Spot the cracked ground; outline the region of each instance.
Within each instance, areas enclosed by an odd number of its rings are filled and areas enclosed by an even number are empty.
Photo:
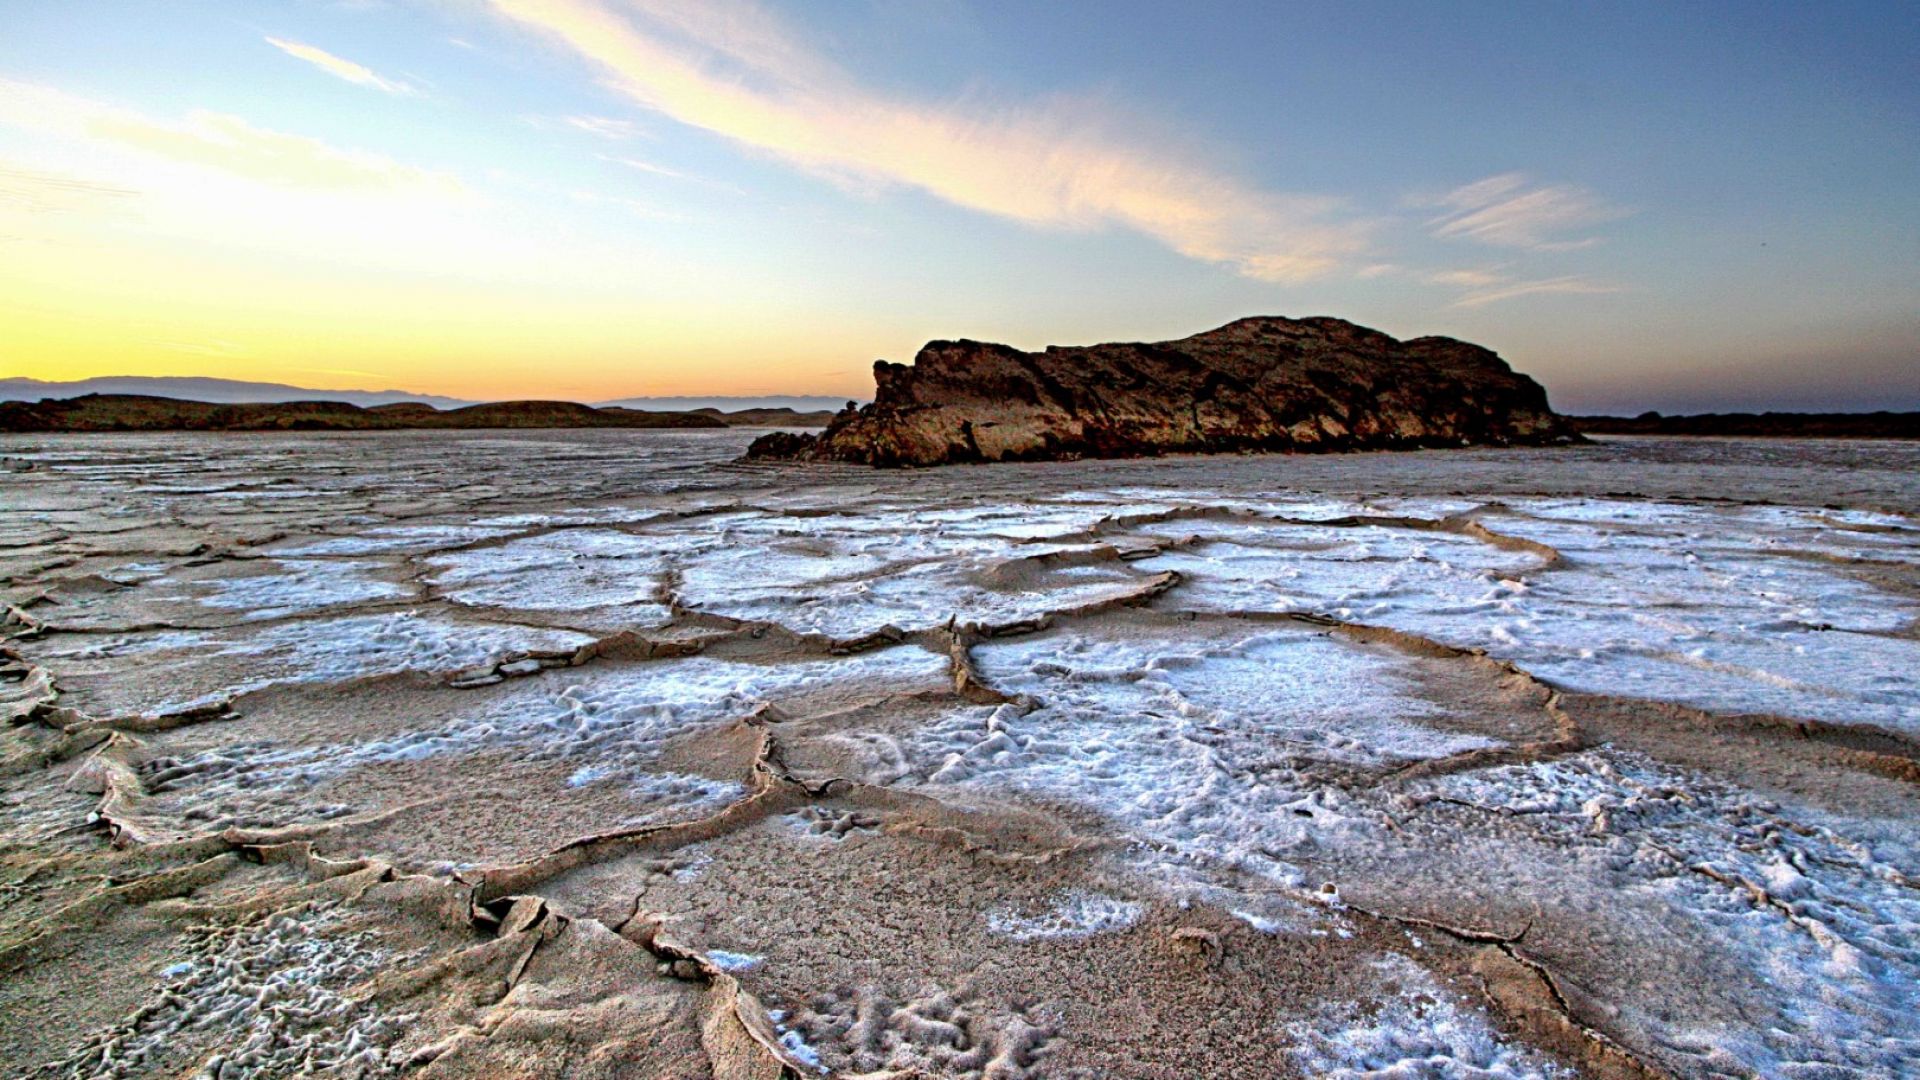
[[[0,443],[0,809],[0,1071],[19,1076],[1116,1077],[1907,1077],[1920,1063],[1920,450],[1908,445],[1631,439],[1583,449],[1006,465],[902,472],[732,464],[752,432],[477,432],[356,436],[13,436]]]

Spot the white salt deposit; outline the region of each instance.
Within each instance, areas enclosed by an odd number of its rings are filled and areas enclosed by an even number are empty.
[[[1502,1038],[1479,1009],[1463,1003],[1410,958],[1390,952],[1375,964],[1378,989],[1375,1002],[1327,1007],[1319,1017],[1290,1025],[1289,1032],[1295,1040],[1294,1063],[1305,1075],[1330,1080],[1518,1080],[1573,1075],[1547,1058]]]
[[[1003,625],[1035,619],[1054,612],[1134,595],[1147,585],[1148,576],[1116,561],[1057,566],[1031,564],[1014,580],[1002,580],[1002,565],[1047,553],[1086,553],[1086,547],[1037,547],[989,535],[930,533],[898,534],[821,518],[798,518],[754,523],[731,531],[725,544],[681,562],[681,599],[692,609],[744,620],[773,622],[797,632],[845,640],[862,638],[888,628],[907,632],[935,628],[953,619],[963,624]]]
[[[1920,1056],[1920,1030],[1912,1023],[1920,985],[1920,852],[1909,842],[1858,840],[1813,823],[1819,816],[1784,808],[1738,787],[1618,751],[1600,749],[1547,763],[1491,769],[1430,782],[1444,797],[1512,817],[1601,879],[1593,885],[1603,891],[1656,898],[1697,926],[1704,954],[1730,960],[1747,985],[1717,987],[1718,995],[1765,1003],[1769,1013],[1736,1026],[1679,1021],[1629,999],[1619,1002],[1635,1027],[1710,1071],[1782,1076],[1896,1075]]]
[[[1367,843],[1377,825],[1349,814],[1350,797],[1324,774],[1327,765],[1375,767],[1495,745],[1485,737],[1442,732],[1419,723],[1440,710],[1417,695],[1396,654],[1305,631],[1283,631],[1238,640],[1149,642],[1057,632],[976,646],[975,663],[989,685],[1036,700],[1037,708],[1023,714],[1018,706],[960,709],[914,737],[906,748],[908,775],[930,785],[984,789],[1079,805],[1166,854],[1167,859],[1245,869],[1289,885],[1305,884],[1287,856],[1347,837]]]
[[[1920,732],[1920,640],[1895,634],[1920,616],[1920,605],[1848,575],[1838,563],[1777,550],[1746,520],[1754,514],[1693,507],[1630,504],[1601,509],[1628,517],[1631,528],[1504,515],[1486,518],[1489,527],[1548,543],[1567,556],[1565,565],[1527,579],[1527,588],[1500,597],[1493,610],[1476,619],[1431,618],[1394,623],[1456,644],[1483,647],[1554,681],[1583,690],[1671,700],[1724,712],[1766,712]],[[1920,532],[1910,538],[1909,552],[1920,552]],[[1573,508],[1546,507],[1570,515]]]
[[[278,553],[293,556],[396,554],[418,554],[511,535],[514,529],[482,526],[475,524],[420,524],[370,527],[358,534],[297,543],[278,549]]]
[[[759,955],[716,949],[707,949],[704,954],[708,961],[721,971],[732,973],[740,973],[755,969],[765,964],[765,958]]]
[[[346,1076],[386,1075],[400,1065],[386,1050],[404,1036],[410,1016],[386,1014],[351,991],[399,959],[367,931],[342,932],[342,908],[310,904],[234,927],[208,927],[188,933],[194,956],[165,968],[150,1002],[115,1028],[92,1036],[61,1066],[60,1075],[87,1077],[138,1075],[160,1063],[177,1044],[211,1046],[216,1052],[196,1074],[210,1077],[288,1075],[318,1072]]]
[[[1320,614],[1350,622],[1395,625],[1410,619],[1472,618],[1492,610],[1505,593],[1504,583],[1540,566],[1540,556],[1504,551],[1485,542],[1453,533],[1375,525],[1349,527],[1179,520],[1143,527],[1142,533],[1173,540],[1191,536],[1207,537],[1206,542],[1139,562],[1141,569],[1178,571],[1188,580],[1167,602],[1178,609],[1199,611],[1286,612]]]
[[[713,542],[690,536],[641,535],[606,529],[571,529],[511,540],[499,545],[467,548],[428,558],[429,584],[451,600],[464,605],[534,612],[577,612],[604,608],[627,628],[658,627],[671,619],[661,594],[671,557]]]
[[[265,560],[259,571],[243,576],[225,577],[195,584],[192,589],[199,603],[211,607],[242,610],[246,620],[270,619],[345,605],[403,599],[411,593],[403,586],[376,576],[381,564],[368,560],[286,559]]]
[[[579,633],[479,622],[452,622],[411,612],[319,618],[259,627],[101,636],[74,649],[52,649],[46,656],[98,662],[112,660],[111,669],[133,676],[128,690],[138,688],[142,711],[161,713],[205,707],[241,695],[287,684],[343,682],[408,672],[445,675],[539,652],[568,653],[594,640]]]
[[[986,912],[988,927],[993,933],[1019,941],[1078,939],[1124,930],[1136,923],[1145,910],[1141,904],[1086,890],[1068,890],[1050,897],[1038,911],[1012,906],[997,908]]]
[[[1134,564],[1142,570],[1177,570],[1186,580],[1161,604],[1182,610],[1302,612],[1405,630],[1457,646],[1481,648],[1570,688],[1669,700],[1726,712],[1763,712],[1920,731],[1920,641],[1903,632],[1920,617],[1920,604],[1851,576],[1837,559],[1856,558],[1898,564],[1920,558],[1920,531],[1880,524],[1841,529],[1815,511],[1627,502],[1515,501],[1509,510],[1479,516],[1494,531],[1548,544],[1566,557],[1559,565],[1459,534],[1377,525],[1331,526],[1179,518],[1133,530],[1170,541],[1199,536],[1203,541]]]
[[[280,801],[286,791],[328,781],[369,765],[511,750],[520,762],[569,765],[569,786],[620,782],[643,813],[630,820],[640,822],[665,813],[715,809],[745,794],[742,786],[654,766],[667,740],[738,720],[766,702],[793,696],[840,693],[878,697],[896,689],[937,687],[946,681],[945,659],[910,645],[841,659],[779,664],[758,664],[693,657],[617,667],[596,667],[522,682],[482,710],[446,725],[355,743],[285,746],[268,741],[230,744],[181,759],[150,761],[144,777],[156,793],[231,815],[246,814],[264,801]]]

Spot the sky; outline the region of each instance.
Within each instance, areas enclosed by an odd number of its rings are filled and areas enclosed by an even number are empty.
[[[1486,345],[1541,381],[1564,412],[1920,408],[1920,6],[1908,3],[1503,5],[1077,0],[697,0],[0,0],[0,376],[205,375],[335,389],[388,387],[474,399],[802,393],[869,397],[873,359],[908,360],[926,340],[965,337],[1024,346],[1179,338],[1250,314],[1335,315],[1405,338],[1440,333]]]

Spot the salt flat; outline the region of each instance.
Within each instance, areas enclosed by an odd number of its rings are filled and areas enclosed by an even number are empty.
[[[1920,445],[1621,438],[1591,448],[1029,464],[901,472],[732,464],[753,432],[587,432],[7,437],[0,445],[0,587],[7,602],[0,781],[0,1059],[19,1075],[680,1076],[1901,1076],[1920,1062]]]

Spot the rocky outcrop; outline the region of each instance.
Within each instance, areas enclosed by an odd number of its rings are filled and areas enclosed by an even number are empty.
[[[1550,409],[1544,389],[1484,348],[1441,336],[1404,341],[1339,319],[1255,317],[1177,341],[1050,348],[1038,353],[973,341],[935,341],[922,348],[912,367],[882,361],[875,364],[876,394],[872,405],[841,412],[819,436],[772,434],[753,443],[748,457],[854,462],[882,466],[918,466],[965,462],[1139,456],[1176,452],[1317,451],[1581,442],[1573,427]]]

